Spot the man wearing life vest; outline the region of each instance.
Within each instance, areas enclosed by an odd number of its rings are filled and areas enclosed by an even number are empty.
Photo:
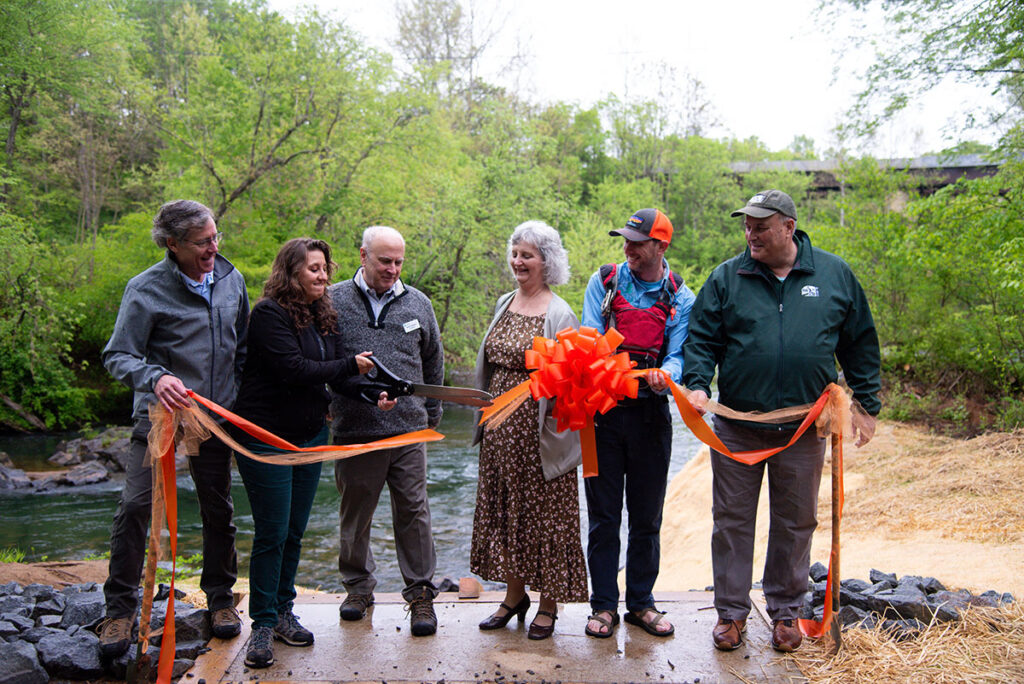
[[[796,208],[791,196],[777,189],[756,193],[733,217],[743,216],[748,249],[717,267],[702,287],[693,308],[685,354],[684,378],[691,404],[703,414],[717,366],[719,402],[735,410],[765,412],[813,402],[836,376],[837,359],[847,382],[864,411],[853,412],[858,447],[870,440],[879,408],[880,360],[878,339],[866,296],[849,266],[841,258],[812,246],[808,234],[796,228]],[[771,522],[762,585],[769,617],[773,620],[772,647],[787,653],[801,646],[802,636],[797,622],[807,589],[811,539],[817,524],[816,513],[825,444],[812,428],[789,448],[755,465],[745,465],[712,449],[713,507],[712,558],[717,622],[712,634],[715,647],[726,651],[740,647],[749,612],[757,502],[767,464]],[[713,429],[731,452],[775,448],[787,444],[799,424],[772,424],[729,420],[716,415]]]
[[[648,372],[637,399],[625,399],[606,414],[595,416],[596,449],[599,475],[584,480],[589,519],[587,556],[592,588],[590,617],[585,632],[594,638],[610,637],[619,621],[618,569],[623,495],[624,491],[629,524],[625,571],[626,585],[626,622],[640,627],[653,636],[670,636],[675,628],[656,608],[652,592],[660,565],[660,529],[671,447],[671,423],[666,394],[669,386],[659,373]],[[636,211],[623,227],[608,234],[624,238],[625,263],[603,265],[590,279],[584,298],[583,324],[602,332],[613,326],[626,338],[619,349],[628,352],[639,368],[661,368],[677,383],[683,371],[682,349],[687,333],[689,315],[695,296],[676,273],[672,273],[664,256],[672,237],[673,226],[663,212],[653,208]]]

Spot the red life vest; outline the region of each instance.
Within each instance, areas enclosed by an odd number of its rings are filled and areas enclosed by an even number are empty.
[[[682,282],[681,278],[670,270],[657,300],[650,308],[638,308],[633,306],[622,296],[617,287],[618,275],[617,264],[604,264],[600,269],[600,276],[607,292],[601,306],[606,328],[614,327],[626,338],[618,349],[628,352],[639,368],[659,367],[664,358],[667,345],[667,322],[676,315],[673,300]]]

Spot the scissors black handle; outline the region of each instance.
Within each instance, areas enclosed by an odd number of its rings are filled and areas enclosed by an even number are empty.
[[[359,390],[360,396],[366,401],[373,404],[377,404],[380,392],[387,392],[389,400],[402,396],[408,396],[413,394],[413,383],[400,378],[392,372],[381,362],[376,358],[370,355],[369,359],[375,367],[365,374],[366,381],[361,384]]]

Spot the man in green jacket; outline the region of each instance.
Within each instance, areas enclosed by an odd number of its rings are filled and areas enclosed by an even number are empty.
[[[836,256],[812,246],[808,234],[796,229],[797,212],[792,198],[778,189],[756,193],[733,217],[743,216],[748,249],[718,266],[703,286],[691,311],[689,336],[684,348],[684,380],[693,406],[703,414],[717,366],[720,403],[739,411],[769,411],[813,402],[830,382],[837,381],[836,360],[863,411],[853,411],[857,447],[871,439],[879,410],[880,358],[877,334],[865,294],[848,265]],[[763,580],[766,607],[773,622],[772,645],[777,651],[794,651],[802,641],[797,621],[807,588],[811,541],[816,525],[817,500],[826,443],[811,429],[792,446],[762,462],[747,466],[712,449],[713,509],[712,555],[717,623],[713,631],[714,646],[725,651],[739,647],[749,612],[756,511],[763,474],[767,464],[771,521]],[[715,416],[713,425],[719,438],[732,451],[774,448],[787,444],[798,424],[779,425],[731,420]]]

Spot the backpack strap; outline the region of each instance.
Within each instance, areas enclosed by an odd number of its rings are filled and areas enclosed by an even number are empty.
[[[599,270],[599,275],[605,288],[605,294],[601,306],[601,314],[607,330],[611,316],[611,307],[617,288],[618,277],[617,264],[612,263],[602,265]]]

